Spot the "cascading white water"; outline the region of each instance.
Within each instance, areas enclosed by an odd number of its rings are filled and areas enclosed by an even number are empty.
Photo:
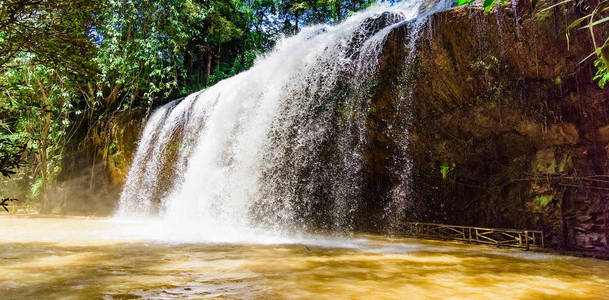
[[[233,241],[252,233],[313,228],[353,230],[359,210],[365,208],[362,190],[365,183],[364,170],[367,142],[367,117],[372,109],[368,90],[373,86],[380,53],[387,36],[396,26],[409,22],[410,48],[414,46],[426,14],[452,6],[452,0],[429,1],[411,0],[390,8],[374,7],[359,13],[337,25],[320,25],[304,28],[298,35],[281,40],[272,52],[257,60],[252,68],[207,89],[161,107],[152,114],[145,127],[119,204],[118,217],[140,217],[158,215],[168,224],[180,224],[198,228],[203,239]],[[403,187],[395,187],[395,198],[404,197]],[[404,181],[410,168],[407,162],[402,168]],[[388,215],[399,206],[393,203],[386,208]],[[408,147],[405,141],[400,147]]]

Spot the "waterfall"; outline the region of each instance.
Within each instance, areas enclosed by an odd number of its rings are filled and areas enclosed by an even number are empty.
[[[134,160],[121,196],[117,213],[119,217],[136,217],[159,216],[163,220],[177,224],[194,224],[205,235],[237,237],[262,228],[263,232],[320,229],[346,231],[365,229],[370,224],[382,221],[366,219],[370,205],[365,193],[370,144],[368,118],[376,109],[371,101],[379,59],[386,37],[395,27],[407,24],[410,44],[404,47],[414,48],[420,31],[430,13],[450,7],[453,1],[427,2],[423,0],[411,0],[389,8],[376,6],[359,13],[336,25],[318,25],[305,28],[297,35],[280,40],[274,50],[257,60],[252,68],[204,90],[156,109],[150,117],[142,133]],[[396,160],[400,181],[389,194],[392,199],[382,207],[382,216],[399,215],[407,199],[409,159],[402,157]],[[407,128],[395,128],[400,135],[400,155],[404,156],[408,147]]]

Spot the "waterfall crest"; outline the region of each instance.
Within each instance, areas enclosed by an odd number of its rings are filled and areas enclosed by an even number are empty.
[[[272,52],[257,60],[252,68],[202,91],[160,107],[150,116],[140,139],[137,152],[120,199],[118,217],[134,217],[159,216],[167,222],[196,224],[197,228],[208,228],[200,234],[234,236],[263,228],[265,232],[273,231],[321,229],[350,231],[364,228],[370,221],[361,219],[368,208],[365,190],[366,149],[370,147],[367,118],[376,108],[371,103],[370,92],[375,86],[375,76],[379,63],[379,57],[386,38],[393,28],[408,23],[410,44],[405,46],[413,48],[428,14],[452,6],[452,1],[427,2],[423,0],[411,0],[390,8],[374,7],[359,13],[336,25],[318,25],[305,28],[297,35],[281,40]],[[383,215],[399,215],[407,196],[409,164],[407,158],[399,159],[402,181],[392,193],[394,198],[383,209]],[[407,128],[402,128],[400,148],[407,149]]]

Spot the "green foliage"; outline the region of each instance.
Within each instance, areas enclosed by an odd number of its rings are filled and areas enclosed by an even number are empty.
[[[96,50],[89,36],[89,32],[97,21],[97,13],[100,9],[102,1],[92,0],[65,0],[43,1],[19,0],[5,0],[0,3],[0,70],[7,68],[11,62],[25,52],[35,54],[32,58],[35,62],[49,66],[67,69],[74,73],[91,73],[95,71],[95,66],[87,58]]]
[[[448,178],[448,174],[456,167],[456,164],[443,161],[440,165],[440,170],[442,177],[444,180]]]
[[[535,197],[535,201],[540,207],[544,207],[545,206],[551,202],[554,196],[552,195],[541,195],[543,196],[539,196]]]
[[[38,177],[31,183],[30,190],[30,197],[33,198],[38,198],[40,194],[41,190],[42,183],[42,179],[39,177]]]
[[[606,84],[609,80],[609,45],[605,45],[603,48],[597,49],[597,58],[594,63],[597,68],[597,72],[594,78],[596,80],[598,80],[598,83],[601,88],[604,88]]]
[[[497,3],[505,4],[508,0],[484,0],[483,5],[485,13],[489,13],[492,8],[497,5]],[[470,4],[475,2],[475,0],[457,0],[457,5],[459,6],[467,4]]]
[[[373,115],[376,114],[377,110],[376,106],[372,103],[368,106],[367,112],[369,115]]]
[[[337,109],[340,114],[340,116],[344,119],[349,119],[351,115],[351,111],[346,107],[342,105],[339,105]]]
[[[609,78],[609,37],[607,37],[602,44],[598,43],[595,31],[595,27],[606,25],[609,21],[609,17],[606,16],[607,11],[609,11],[609,0],[601,0],[592,5],[592,9],[590,13],[574,21],[567,26],[567,41],[569,41],[569,35],[571,30],[578,29],[586,30],[590,33],[590,38],[594,46],[594,50],[584,61],[591,57],[596,56],[594,64],[597,70],[594,80],[598,80],[598,85],[603,89]],[[545,8],[542,12],[548,11],[557,7],[573,3],[576,4],[574,0],[565,0]]]
[[[598,80],[599,87],[604,88],[609,78],[609,37],[600,45],[597,44],[594,32],[594,27],[601,25],[605,23],[609,22],[609,17],[606,16],[606,12],[609,11],[609,0],[600,0],[593,8],[591,13],[574,21],[567,26],[567,41],[569,38],[569,32],[574,29],[588,29],[595,48],[593,53],[589,57],[595,54],[597,58],[594,63],[597,70],[594,80]],[[547,18],[549,10],[559,6],[568,4],[576,0],[565,0],[541,10],[538,14],[538,19],[543,20]],[[509,0],[484,0],[483,5],[485,13],[489,13],[491,9],[499,3],[504,4]],[[476,0],[457,0],[457,5],[463,5],[472,3]]]
[[[15,174],[17,169],[22,165],[22,157],[25,150],[25,146],[19,138],[12,135],[4,135],[4,134],[0,136],[0,175],[5,177],[9,177]]]
[[[181,53],[186,45],[191,32],[183,21],[182,10],[194,11],[193,2],[168,0],[158,1],[137,1],[123,0],[110,2],[106,7],[103,16],[103,21],[96,30],[98,37],[98,51],[94,60],[99,67],[101,72],[96,95],[100,103],[110,107],[116,101],[122,100],[124,96],[130,96],[132,100],[140,98],[151,104],[154,99],[168,96],[170,91],[177,86],[178,77],[181,73],[182,61]],[[189,21],[195,21],[199,18],[204,18],[205,12],[187,16]]]
[[[62,164],[64,146],[70,136],[69,129],[72,123],[71,116],[79,111],[76,107],[80,101],[77,88],[81,83],[79,79],[71,79],[73,70],[59,67],[55,68],[46,66],[33,59],[33,55],[24,53],[14,59],[0,75],[0,82],[6,83],[0,95],[0,159],[6,175],[13,175],[19,180],[27,180],[41,176],[44,171],[45,178],[52,180],[60,173]],[[50,116],[48,126],[48,135],[43,133],[47,112]],[[47,95],[48,105],[47,107],[41,96],[42,92]],[[16,169],[28,165],[32,167],[20,172]],[[46,161],[44,165],[39,163],[43,152]]]

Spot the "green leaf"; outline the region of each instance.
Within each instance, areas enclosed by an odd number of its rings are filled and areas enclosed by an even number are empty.
[[[590,17],[588,16],[584,16],[574,21],[567,27],[567,31],[569,31],[581,24],[584,21]]]
[[[574,1],[575,0],[565,0],[563,1],[558,3],[550,6],[541,10],[542,11],[546,11],[558,6]]]
[[[483,6],[484,8],[485,13],[491,12],[490,11],[496,2],[498,0],[484,0]]]
[[[456,167],[456,164],[454,163],[442,162],[440,166],[440,170],[442,177],[442,179],[446,179],[448,178],[448,174]]]
[[[609,21],[609,17],[605,17],[605,18],[598,20],[594,22],[581,27],[580,29],[584,29],[588,28],[593,27],[602,23]]]

